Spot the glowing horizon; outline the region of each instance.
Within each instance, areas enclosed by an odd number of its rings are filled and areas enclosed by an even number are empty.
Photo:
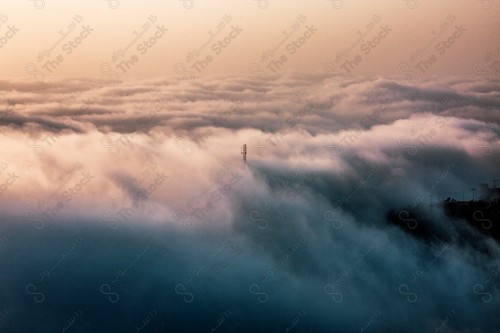
[[[124,80],[186,74],[190,72],[197,77],[220,73],[240,75],[254,75],[260,71],[276,74],[283,72],[318,72],[330,67],[347,75],[388,75],[405,74],[404,65],[421,76],[436,75],[477,75],[481,70],[475,64],[490,65],[484,62],[489,51],[497,51],[499,45],[495,36],[500,27],[494,6],[488,8],[482,1],[441,1],[437,3],[422,1],[413,9],[409,1],[400,1],[390,7],[370,1],[317,1],[304,6],[300,1],[279,2],[270,0],[267,8],[261,9],[257,1],[239,2],[221,1],[216,4],[197,0],[192,8],[180,1],[153,1],[138,6],[129,1],[113,2],[117,7],[113,8],[112,2],[80,3],[45,0],[43,8],[37,9],[34,1],[9,1],[3,3],[0,13],[5,18],[0,27],[0,34],[7,34],[12,26],[17,30],[11,38],[6,38],[0,50],[2,57],[2,72],[4,77],[30,78],[38,71],[43,72],[47,78],[68,77],[107,78],[107,72],[100,67],[107,63]],[[432,61],[433,54],[438,59],[426,68],[411,57],[424,49],[418,61]],[[363,59],[359,63],[346,65],[346,61],[354,61],[358,55]],[[37,67],[26,72],[27,64],[33,64]],[[282,64],[277,65],[283,55],[288,59]],[[304,34],[309,35],[308,29],[315,32],[305,39]],[[455,34],[457,26],[461,33]]]

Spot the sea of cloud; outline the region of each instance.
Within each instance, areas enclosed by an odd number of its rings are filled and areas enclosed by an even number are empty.
[[[500,162],[500,82],[463,78],[437,78],[412,83],[400,78],[362,78],[337,81],[319,74],[289,74],[263,81],[248,77],[219,77],[181,82],[173,78],[117,83],[86,79],[63,80],[38,84],[13,80],[0,82],[0,329],[13,332],[44,331],[105,332],[113,331],[176,332],[192,331],[249,332],[380,332],[492,332],[498,325],[500,257],[499,243],[460,220],[449,219],[434,203],[449,197],[471,200],[471,188],[498,177]],[[410,207],[426,210],[430,230],[440,237],[420,238],[389,222],[388,211],[400,212]],[[242,162],[241,144],[248,144],[247,162]]]

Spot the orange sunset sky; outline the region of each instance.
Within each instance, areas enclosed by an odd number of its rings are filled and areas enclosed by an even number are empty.
[[[389,75],[412,71],[422,74],[435,74],[474,75],[490,66],[493,58],[487,54],[498,54],[500,43],[498,37],[500,26],[498,5],[495,1],[455,0],[331,1],[327,0],[303,1],[270,0],[266,1],[245,0],[239,1],[220,0],[168,1],[81,1],[69,0],[22,1],[6,0],[0,4],[0,45],[0,69],[3,77],[30,78],[40,70],[47,78],[70,77],[97,77],[104,78],[114,70],[120,74],[120,79],[146,78],[173,75],[193,74],[198,77],[214,74],[255,74],[258,70],[270,73],[335,70],[350,75]],[[198,49],[198,60],[206,60],[206,65],[196,67],[194,60],[189,61],[188,54]],[[279,60],[283,55],[287,58],[279,67],[269,67],[270,60]],[[347,54],[352,62],[359,54],[363,59],[352,66],[346,66]],[[113,55],[125,49],[125,54],[114,63]],[[420,60],[432,61],[427,67],[417,67]],[[418,49],[423,50],[418,60],[410,58]],[[267,50],[275,50],[270,58],[261,58]],[[120,60],[132,61],[129,65],[120,67]],[[213,46],[221,41],[225,47]]]

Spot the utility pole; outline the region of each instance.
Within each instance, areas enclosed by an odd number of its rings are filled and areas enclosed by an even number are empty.
[[[474,201],[475,197],[475,190],[477,189],[473,188],[472,189],[473,196],[472,201]]]

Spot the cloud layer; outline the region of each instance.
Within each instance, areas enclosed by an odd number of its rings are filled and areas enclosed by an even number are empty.
[[[391,331],[491,332],[497,326],[499,253],[498,242],[459,219],[449,219],[439,207],[428,205],[448,197],[471,199],[473,185],[494,179],[500,170],[499,83],[460,78],[444,78],[412,83],[396,78],[355,79],[338,82],[318,74],[293,74],[262,81],[243,77],[228,77],[182,83],[167,79],[118,84],[83,79],[34,85],[19,81],[0,81],[2,153],[0,169],[2,277],[0,328],[17,331],[62,330],[75,317],[68,329],[85,332],[136,329],[152,332],[207,330],[243,332],[268,331]],[[388,217],[389,211],[404,212],[410,207],[425,210],[425,220],[402,214],[409,222],[424,225],[439,237],[416,237],[409,228],[395,226]],[[248,144],[248,163],[241,161],[240,145]],[[34,320],[23,320],[29,313]]]

